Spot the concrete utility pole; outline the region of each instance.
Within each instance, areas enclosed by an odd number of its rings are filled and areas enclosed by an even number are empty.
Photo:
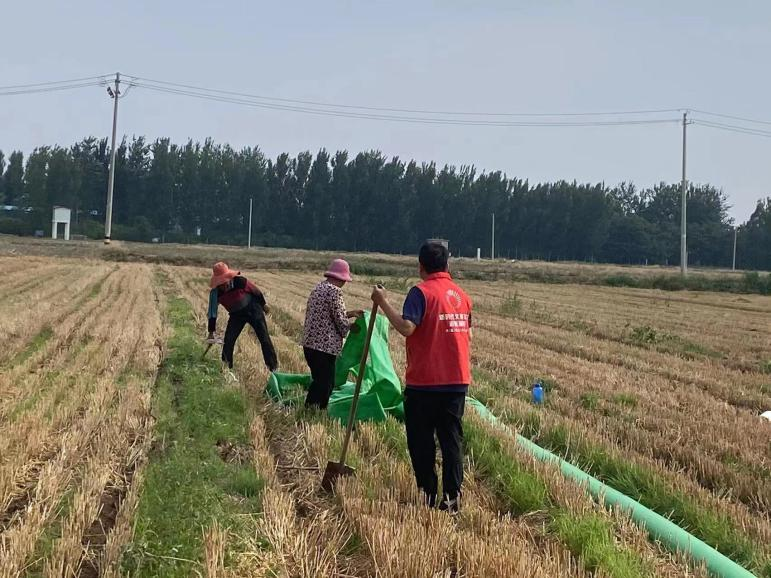
[[[736,260],[737,238],[737,227],[734,227],[734,233],[733,250],[732,271],[736,271]]]
[[[683,129],[682,144],[683,148],[682,155],[682,189],[681,194],[682,198],[681,217],[681,273],[683,277],[687,276],[688,271],[687,243],[687,237],[686,228],[687,226],[686,211],[687,181],[686,176],[686,138],[687,116],[687,111],[683,113],[683,120],[682,125]]]
[[[120,73],[116,73],[114,90],[108,86],[107,91],[110,96],[114,101],[114,107],[112,133],[111,149],[106,209],[105,220],[105,234],[104,243],[109,244],[111,240],[111,225],[112,215],[113,195],[115,164],[118,103],[120,92],[119,88],[120,80]]]
[[[495,215],[496,214],[492,213],[492,223],[491,246],[491,260],[495,260]]]
[[[250,197],[249,221],[248,238],[248,248],[251,248],[251,244],[252,224],[252,217],[253,199],[254,198]]]

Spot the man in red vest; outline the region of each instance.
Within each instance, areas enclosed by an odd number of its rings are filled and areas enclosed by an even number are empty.
[[[408,447],[418,487],[423,491],[430,506],[437,505],[438,481],[435,469],[436,455],[434,435],[438,438],[442,454],[442,498],[439,508],[454,513],[458,511],[463,475],[463,437],[462,420],[465,404],[465,398],[470,382],[471,301],[464,291],[453,282],[448,270],[448,249],[440,243],[426,243],[420,249],[419,258],[421,283],[411,289],[406,298],[401,314],[388,302],[385,290],[377,287],[373,290],[372,299],[382,310],[396,330],[406,337],[407,366],[404,398],[405,420]]]

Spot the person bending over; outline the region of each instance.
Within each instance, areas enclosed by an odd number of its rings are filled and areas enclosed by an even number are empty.
[[[208,338],[213,339],[215,334],[218,309],[220,304],[228,311],[229,317],[225,333],[222,351],[222,360],[232,371],[233,365],[233,356],[235,344],[245,325],[249,324],[253,328],[260,343],[265,364],[271,373],[278,368],[277,356],[270,337],[265,316],[269,309],[263,294],[256,286],[239,272],[231,269],[224,262],[219,262],[214,265],[210,284],[211,288],[208,311]]]

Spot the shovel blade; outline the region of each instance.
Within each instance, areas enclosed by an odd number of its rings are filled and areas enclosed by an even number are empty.
[[[334,486],[338,478],[348,476],[355,475],[355,469],[343,463],[329,461],[327,464],[322,481],[321,486],[325,491],[330,492],[334,491]]]

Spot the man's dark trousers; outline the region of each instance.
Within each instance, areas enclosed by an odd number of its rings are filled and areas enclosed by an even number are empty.
[[[233,365],[233,353],[236,341],[246,324],[251,325],[254,330],[259,341],[266,366],[272,371],[276,369],[278,365],[277,356],[269,334],[263,309],[258,303],[252,302],[250,305],[239,311],[230,314],[224,338],[222,353],[222,360],[226,362],[231,369]]]
[[[438,491],[438,482],[435,467],[436,457],[435,434],[438,439],[442,454],[442,481],[443,495],[448,499],[456,499],[460,492],[463,479],[463,436],[462,421],[465,405],[465,392],[439,392],[414,388],[406,388],[404,401],[406,433],[410,456],[418,487],[424,492],[429,505],[435,505]]]

